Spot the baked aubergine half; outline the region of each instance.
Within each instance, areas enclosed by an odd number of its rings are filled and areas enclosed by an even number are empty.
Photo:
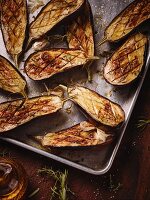
[[[142,23],[147,20],[150,19],[150,1],[148,0],[135,0],[127,7],[117,16],[116,16],[107,28],[106,27],[104,39],[98,44],[100,44],[106,41],[114,42],[119,40],[123,38],[136,28]]]
[[[0,55],[0,88],[6,91],[14,93],[19,93],[23,95],[25,95],[26,82],[22,75],[20,73],[7,59]]]
[[[115,85],[125,85],[131,82],[138,77],[139,73],[140,73],[145,62],[145,53],[147,48],[147,44],[148,40],[146,36],[140,33],[137,34],[132,36],[117,50],[107,62],[104,68],[104,76],[105,78],[110,84]]]
[[[83,5],[84,1],[85,0],[51,0],[46,4],[34,20],[31,24],[30,26],[29,33],[29,43],[34,40],[39,38],[45,34],[49,31],[57,24],[61,21],[75,12]]]
[[[8,53],[10,54],[14,61],[16,66],[18,67],[18,59],[23,49],[23,46],[26,35],[27,19],[27,5],[26,0],[1,0],[1,28],[5,45]]]
[[[92,25],[93,23],[92,18],[92,14],[90,4],[87,2],[86,2],[80,15],[68,26],[67,35],[67,39],[69,47],[70,48],[79,49],[85,52],[86,56],[90,57],[94,56],[94,44],[93,29]]]
[[[0,105],[0,133],[13,129],[35,118],[53,113],[54,113],[60,109],[62,108],[63,103],[60,97],[52,95],[48,95],[50,96],[33,97],[35,98],[25,99],[20,99],[2,103]]]
[[[47,50],[41,51],[31,54],[25,63],[25,70],[27,74],[31,79],[36,80],[40,80],[49,78],[54,75],[58,73],[63,72],[69,69],[71,69],[77,66],[84,65],[91,59],[87,58],[84,52],[80,50],[68,49],[55,49],[53,50]]]
[[[108,126],[115,127],[125,120],[125,114],[121,106],[111,101],[100,95],[94,91],[84,87],[80,86],[72,86],[67,89],[68,91],[68,95],[71,101],[72,101],[78,105],[91,117],[98,122],[100,122],[100,123]]]
[[[102,128],[98,127],[87,121],[84,121],[72,127],[68,128],[64,130],[59,131],[55,133],[49,133],[43,136],[34,136],[34,139],[38,141],[39,141],[42,146],[47,148],[50,147],[83,147],[99,145],[110,143],[112,140],[113,136],[106,131],[101,129]]]

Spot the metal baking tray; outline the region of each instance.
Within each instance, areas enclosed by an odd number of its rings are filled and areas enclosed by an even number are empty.
[[[53,88],[59,84],[66,84],[68,85],[73,83],[83,85],[90,88],[121,105],[125,112],[126,116],[125,121],[119,129],[118,127],[116,138],[113,143],[106,146],[102,146],[83,148],[75,148],[51,149],[48,151],[42,148],[38,144],[28,137],[28,135],[41,135],[53,131],[61,130],[76,124],[85,119],[85,117],[76,106],[69,101],[62,110],[52,115],[43,117],[36,119],[9,132],[0,138],[0,139],[37,153],[60,162],[92,174],[99,175],[106,173],[110,168],[116,155],[130,118],[132,112],[150,64],[150,50],[148,49],[146,62],[142,73],[136,81],[128,86],[122,87],[116,87],[112,86],[105,81],[102,76],[102,69],[106,61],[106,58],[102,58],[91,65],[91,71],[93,76],[92,83],[87,81],[87,73],[83,68],[79,67],[76,69],[58,75],[45,81],[40,81],[36,82],[29,79],[24,73],[23,62],[20,68],[21,73],[25,76],[28,83],[28,93],[29,97],[37,96],[45,92],[45,83],[48,88]],[[128,5],[131,1],[126,0],[122,1],[114,0],[89,0],[92,8],[95,34],[95,45],[103,37],[104,29],[117,14]],[[100,47],[96,47],[96,55],[98,55],[104,51],[108,51],[111,49],[115,50],[120,44],[111,45],[107,43]],[[12,99],[19,98],[19,96],[11,95],[0,91],[0,102],[6,101]],[[1,33],[0,34],[1,54],[7,58],[12,62],[5,49]],[[53,30],[52,35],[59,34],[63,34],[64,26],[62,25]],[[67,45],[63,42],[57,42],[55,43],[51,43],[51,47],[61,47]],[[143,29],[148,30],[148,24],[146,24],[140,28],[140,32]],[[24,60],[27,58],[33,49],[32,49],[25,54]],[[33,17],[40,9],[28,18],[32,21]],[[67,113],[67,109],[71,106],[71,113]]]

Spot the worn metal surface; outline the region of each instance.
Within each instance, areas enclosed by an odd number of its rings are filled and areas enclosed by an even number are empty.
[[[37,119],[14,130],[9,132],[6,136],[5,140],[33,151],[48,157],[85,171],[94,174],[103,174],[109,170],[116,154],[131,115],[135,103],[144,80],[150,61],[150,56],[148,56],[146,64],[142,73],[138,80],[129,86],[119,87],[112,86],[104,80],[101,73],[107,58],[102,58],[98,61],[94,62],[91,67],[92,75],[93,73],[92,83],[87,82],[87,75],[84,69],[80,68],[61,74],[44,81],[32,81],[24,74],[23,63],[20,68],[21,73],[25,76],[28,83],[28,91],[30,97],[36,96],[46,91],[44,84],[45,84],[50,88],[52,88],[59,84],[70,84],[73,82],[86,86],[90,88],[121,105],[124,110],[126,115],[126,119],[124,123],[117,131],[117,137],[113,144],[102,147],[95,147],[52,150],[48,152],[43,149],[36,143],[27,136],[30,135],[42,135],[47,132],[56,131],[69,127],[85,119],[85,117],[76,106],[69,102],[65,105],[63,110],[51,116],[48,116]],[[92,8],[93,14],[95,34],[95,45],[103,37],[104,29],[117,14],[132,1],[104,0],[89,0]],[[96,47],[96,55],[98,55],[104,51],[108,51],[111,47],[114,51],[117,48],[118,44],[111,45],[107,43],[100,47]],[[18,97],[9,94],[5,94],[1,91],[0,96],[0,102],[16,98]],[[2,38],[0,34],[1,54],[11,60],[6,52]],[[63,26],[59,26],[54,30],[53,34],[60,34],[63,29]],[[52,44],[50,45],[53,46],[62,47],[62,43]],[[66,108],[70,107],[71,104],[71,113],[66,112]],[[25,56],[24,60],[27,58],[31,51],[28,51]]]

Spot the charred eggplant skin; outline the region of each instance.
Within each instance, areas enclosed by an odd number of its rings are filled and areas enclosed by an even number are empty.
[[[111,127],[115,127],[122,123],[125,119],[125,115],[124,111],[121,107],[121,106],[117,104],[102,96],[94,91],[82,86],[73,86],[68,88],[68,95],[74,103],[80,106],[83,110],[86,113],[93,119],[101,124],[106,125]]]
[[[111,142],[114,136],[107,131],[104,131],[101,127],[93,125],[93,124],[87,121],[84,121],[80,123],[69,128],[59,131],[55,133],[49,133],[44,136],[38,136],[32,137],[36,140],[44,147],[57,147],[61,148],[68,147],[87,147],[91,146],[102,145],[107,144]]]
[[[25,63],[25,69],[26,73],[31,79],[36,80],[40,80],[49,78],[54,75],[67,70],[75,67],[78,66],[86,64],[89,60],[86,56],[84,52],[80,50],[68,49],[50,49],[52,50],[47,50],[39,51],[34,53],[29,56]]]
[[[86,2],[82,8],[81,14],[76,18],[74,20],[69,26],[68,24],[67,35],[67,40],[69,48],[72,48],[79,49],[85,52],[88,57],[90,57],[94,56],[95,47],[94,46],[94,33],[93,20],[92,11],[89,2],[86,1]]]
[[[1,72],[0,77],[0,88],[6,91],[14,93],[19,93],[23,95],[24,95],[26,86],[26,81],[25,79],[19,71],[13,66],[11,62],[4,57],[0,55],[0,68]]]
[[[106,29],[105,32],[105,41],[116,42],[125,37],[142,23],[147,20],[150,19],[150,1],[148,0],[135,0],[124,9],[119,15],[115,17]],[[115,36],[116,33],[116,38]],[[122,24],[122,28],[121,26]]]
[[[146,58],[148,46],[148,37],[140,33],[136,34],[132,35],[111,57],[107,62],[104,68],[103,72],[105,80],[109,83],[115,86],[121,86],[131,84],[138,76],[141,72],[144,66]],[[116,76],[119,75],[121,76]]]
[[[34,40],[39,38],[44,35],[48,32],[56,25],[64,19],[74,13],[83,5],[85,0],[52,0],[46,4],[42,9],[35,19],[30,25],[29,42],[27,43],[31,44],[29,43]],[[47,18],[46,17],[45,15],[47,15]],[[47,19],[47,21],[45,20]],[[45,30],[44,28],[45,26]]]
[[[28,19],[27,12],[27,4],[26,0],[2,0],[1,3],[1,28],[5,45],[8,53],[11,55],[14,61],[16,66],[18,67],[18,60],[19,56],[22,52],[23,51],[23,47],[26,36],[26,32]]]
[[[25,123],[30,121],[35,118],[53,113],[54,113],[60,109],[62,108],[62,101],[60,97],[52,95],[48,96],[36,97],[33,98],[27,99],[19,99],[2,103],[0,105],[0,133],[2,133],[13,129]]]

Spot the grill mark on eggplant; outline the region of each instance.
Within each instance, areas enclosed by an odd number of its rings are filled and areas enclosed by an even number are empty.
[[[112,56],[107,62],[104,68],[104,76],[107,81],[111,84],[116,85],[122,85],[127,84],[134,80],[138,75],[141,71],[144,64],[144,59],[147,42],[148,41],[147,37],[140,33],[137,34],[132,36],[112,55]],[[121,82],[122,79],[125,82]]]
[[[73,68],[77,66],[86,64],[89,60],[90,59],[86,57],[84,52],[80,50],[64,49],[55,49],[57,50],[44,51],[40,51],[36,53],[33,53],[27,60],[25,64],[25,69],[28,76],[34,80],[40,80],[51,77],[52,76],[55,74],[66,71],[67,70]],[[46,56],[46,58],[43,58],[43,56]]]
[[[135,0],[124,9],[119,15],[115,17],[105,31],[105,39],[101,42],[109,41],[113,42],[117,41],[121,39],[127,35],[142,23],[150,18],[150,1],[148,0]]]
[[[24,44],[26,28],[27,24],[27,9],[26,0],[22,0],[21,2],[13,0],[11,1],[6,0],[2,0],[1,7],[2,7],[1,16],[1,20],[3,37],[7,51],[12,57],[14,61],[16,66],[18,66],[18,59],[19,55],[22,53],[23,44]]]
[[[0,132],[3,132],[16,128],[16,127],[25,123],[32,120],[33,119],[41,116],[46,115],[57,112],[58,110],[62,108],[62,105],[63,103],[60,97],[52,95],[50,96],[35,97],[31,99],[21,99],[8,102],[1,103],[0,106]]]
[[[49,147],[75,147],[80,146],[82,147],[99,145],[106,144],[112,141],[113,137],[108,129],[104,130],[104,128],[102,128],[91,123],[87,121],[84,121],[72,127],[68,128],[64,130],[59,131],[55,133],[49,133],[44,136],[34,136],[33,138],[39,142],[40,142],[41,145],[48,148]]]
[[[30,26],[29,43],[33,40],[40,38],[41,36],[45,34],[49,31],[57,24],[65,18],[72,14],[80,8],[84,2],[84,0],[76,0],[64,1],[60,0],[56,1],[57,0],[52,0],[46,4],[37,16]]]
[[[0,84],[0,88],[9,92],[15,93],[19,93],[23,95],[24,95],[25,92],[26,82],[22,75],[21,74],[7,59],[0,55]]]
[[[104,97],[91,90],[90,89],[79,86],[76,86],[68,88],[68,94],[71,100],[72,101],[77,104],[88,114],[94,119],[99,122],[106,125],[114,127],[118,125],[125,120],[125,114],[122,108],[117,104],[113,102],[112,102]]]
[[[82,14],[75,19],[68,27],[67,39],[69,47],[70,48],[80,49],[86,53],[86,56],[90,57],[94,56],[94,40],[93,35],[92,18],[92,13],[90,5],[87,1],[82,11]]]

